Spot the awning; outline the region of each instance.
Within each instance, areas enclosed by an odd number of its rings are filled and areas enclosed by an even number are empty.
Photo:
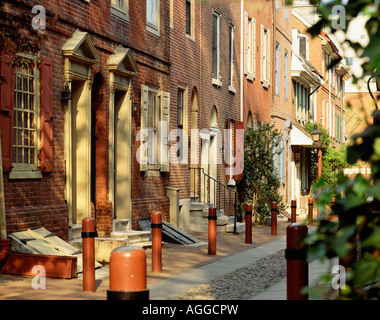
[[[291,132],[291,134],[290,141],[292,146],[300,146],[309,148],[313,148],[314,141],[312,140],[311,135],[302,131],[295,126],[293,125]]]
[[[318,74],[318,70],[309,62],[305,59],[293,52],[292,51],[291,73],[292,79],[297,80],[303,84],[308,87],[313,87],[318,86],[322,84],[320,76]]]
[[[292,121],[292,127],[290,135],[290,144],[293,146],[298,146],[306,148],[319,148],[323,149],[327,148],[327,144],[319,142],[314,142],[310,133],[300,124],[294,121]]]

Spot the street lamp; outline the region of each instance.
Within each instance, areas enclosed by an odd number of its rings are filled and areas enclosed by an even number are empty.
[[[313,141],[316,142],[320,142],[321,140],[321,138],[322,132],[321,132],[316,124],[314,124],[314,127],[312,131],[310,132],[312,136]]]
[[[320,179],[322,175],[322,149],[321,147],[323,142],[321,138],[322,138],[322,133],[316,124],[314,124],[314,128],[310,133],[315,144],[316,143],[320,143],[320,147],[318,149],[318,179]]]

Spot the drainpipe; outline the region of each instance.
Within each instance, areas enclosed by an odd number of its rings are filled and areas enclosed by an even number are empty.
[[[1,134],[0,137],[0,228],[1,226],[0,235],[0,239],[2,240],[6,240],[7,238],[6,224],[5,207],[4,191],[3,180],[2,160],[1,143]]]

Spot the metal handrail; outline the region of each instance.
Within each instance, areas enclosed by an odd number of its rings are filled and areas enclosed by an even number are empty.
[[[190,170],[194,170],[194,190],[190,190],[190,192],[193,192],[193,196],[196,196],[196,189],[199,189],[199,197],[198,201],[202,200],[210,206],[215,205],[218,210],[222,209],[226,210],[226,191],[228,194],[233,193],[233,203],[234,229],[234,233],[236,233],[237,211],[237,205],[238,193],[233,189],[227,186],[221,182],[212,177],[204,171],[204,168],[196,167],[189,167]],[[203,181],[203,199],[201,192],[201,178],[196,184],[195,179],[195,170],[198,170],[198,172],[202,173],[205,178]],[[214,202],[216,203],[211,203],[211,186],[210,181],[214,181]],[[227,204],[231,208],[230,196],[227,200]],[[223,207],[221,201],[221,193],[223,189]],[[206,185],[206,178],[209,178],[208,182]],[[218,185],[218,192],[216,187]],[[217,198],[217,193],[219,194]]]

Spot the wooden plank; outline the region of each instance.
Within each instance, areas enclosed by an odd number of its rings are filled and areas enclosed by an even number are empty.
[[[60,252],[66,255],[69,255],[77,257],[77,272],[80,273],[83,271],[83,256],[82,251],[69,244],[54,234],[50,232],[44,228],[37,228],[39,229],[28,230],[37,237],[42,240],[47,242]],[[99,268],[103,266],[99,262],[95,261],[95,268]]]
[[[37,228],[39,229],[34,229],[32,230],[28,229],[28,231],[36,237],[45,241],[51,245],[57,250],[63,253],[68,255],[72,255],[78,252],[78,249],[73,246],[72,246],[54,234],[48,231],[47,229],[43,228]]]
[[[52,246],[48,243],[42,239],[37,238],[34,233],[33,235],[28,229],[27,231],[23,231],[14,233],[12,235],[18,239],[23,243],[36,251],[41,254],[52,255],[58,255],[60,256],[67,255],[57,250]]]

